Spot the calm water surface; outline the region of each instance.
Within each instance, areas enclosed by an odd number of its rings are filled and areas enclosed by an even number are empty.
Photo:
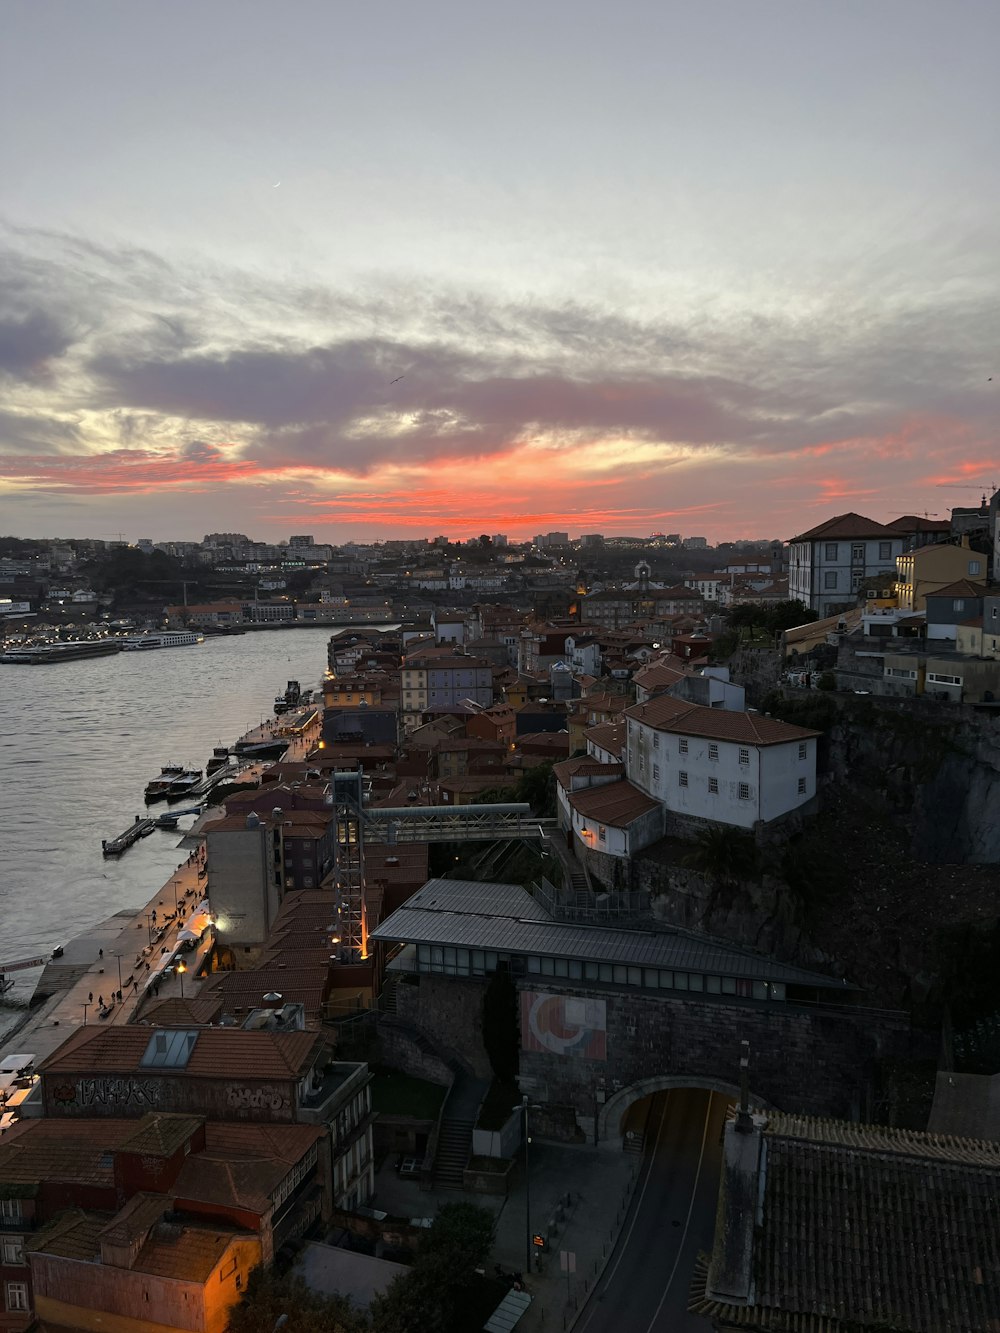
[[[208,638],[203,644],[43,666],[0,665],[0,742],[3,758],[0,786],[0,962],[46,954],[81,930],[123,909],[142,906],[187,855],[178,848],[179,832],[157,830],[118,858],[103,859],[100,840],[118,834],[144,809],[143,788],[165,763],[180,763],[203,770],[215,744],[229,744],[272,713],[273,699],[292,677],[314,689],[323,675],[330,631],[316,628]],[[14,1018],[8,1006],[23,1007],[39,973],[17,973],[17,986],[0,1003],[0,1032]]]

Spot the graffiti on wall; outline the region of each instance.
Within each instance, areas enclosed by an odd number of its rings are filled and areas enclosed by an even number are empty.
[[[606,1060],[606,1004],[605,999],[527,991],[521,993],[521,1030],[522,1048],[526,1051],[542,1052],[600,1061]]]
[[[227,1104],[232,1109],[241,1111],[254,1110],[268,1110],[278,1112],[290,1109],[290,1101],[280,1090],[265,1088],[252,1088],[229,1086],[227,1093]]]
[[[140,1106],[155,1107],[159,1101],[160,1086],[157,1081],[129,1078],[114,1078],[104,1077],[77,1080],[75,1101],[82,1107],[105,1106],[119,1107]]]

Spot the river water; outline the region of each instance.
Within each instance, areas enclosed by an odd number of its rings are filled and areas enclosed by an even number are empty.
[[[100,839],[115,836],[144,810],[143,787],[168,762],[203,769],[215,744],[229,744],[273,712],[273,700],[291,678],[315,689],[324,673],[329,627],[207,638],[203,644],[40,666],[0,665],[0,717],[3,760],[0,792],[0,962],[50,954],[54,947],[121,909],[141,907],[186,857],[177,842],[193,818],[181,819],[181,832],[156,830],[118,858],[103,859]],[[0,1034],[30,997],[38,972],[12,973],[17,986],[0,1000]]]

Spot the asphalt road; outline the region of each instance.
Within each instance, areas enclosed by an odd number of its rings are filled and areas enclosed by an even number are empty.
[[[710,1323],[687,1312],[688,1293],[697,1251],[710,1248],[714,1225],[721,1156],[720,1139],[727,1103],[723,1096],[696,1089],[676,1089],[653,1096],[646,1125],[643,1162],[628,1215],[604,1273],[574,1328],[580,1333],[710,1333]]]

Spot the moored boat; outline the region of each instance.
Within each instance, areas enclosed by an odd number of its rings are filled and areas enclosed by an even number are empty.
[[[147,783],[144,793],[147,804],[165,798],[169,792],[173,782],[184,774],[186,770],[182,765],[168,765],[161,768],[159,777]]]

